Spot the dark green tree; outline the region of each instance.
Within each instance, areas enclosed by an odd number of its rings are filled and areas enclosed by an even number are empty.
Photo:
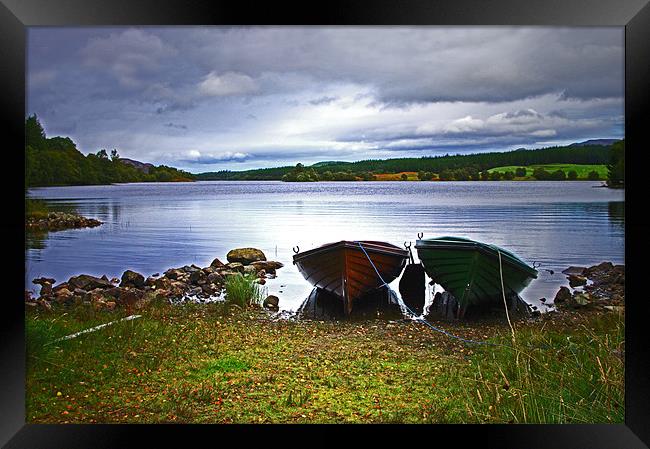
[[[594,170],[588,173],[588,180],[592,180],[592,181],[601,179],[600,178],[600,176],[598,172]]]
[[[550,174],[550,179],[558,181],[566,180],[566,175],[564,171],[562,170],[557,170]]]
[[[568,172],[567,177],[568,180],[577,180],[578,176],[577,172],[574,170],[572,170]]]
[[[501,180],[502,176],[501,172],[495,171],[491,173],[490,172],[489,179],[491,181],[497,181]]]
[[[607,167],[608,168],[607,185],[610,187],[621,187],[624,185],[625,167],[625,142],[622,140],[612,145],[610,152],[610,161]]]
[[[551,174],[547,171],[542,168],[538,168],[533,171],[533,176],[535,179],[540,181],[547,180],[551,179]]]
[[[527,172],[526,168],[524,167],[518,167],[515,171],[515,176],[518,177],[525,177]]]
[[[40,150],[45,149],[46,143],[46,137],[45,132],[36,114],[33,114],[27,118],[25,123],[26,141],[26,146],[29,146],[36,150]]]

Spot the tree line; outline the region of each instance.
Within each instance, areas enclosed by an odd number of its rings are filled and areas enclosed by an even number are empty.
[[[69,137],[47,137],[38,118],[35,114],[28,117],[25,122],[26,134],[26,147],[25,151],[26,163],[25,181],[27,187],[74,185],[96,185],[116,183],[141,182],[161,182],[185,180],[192,180],[193,174],[163,165],[151,167],[147,173],[135,167],[122,163],[117,150],[113,149],[109,154],[106,149],[101,149],[95,153],[84,155],[78,150],[74,142]]]
[[[437,178],[443,180],[482,180],[511,179],[519,175],[515,173],[498,174],[488,173],[488,169],[504,166],[521,166],[552,164],[586,164],[603,165],[612,163],[612,147],[596,145],[586,146],[558,146],[534,150],[519,149],[514,151],[433,156],[417,158],[401,158],[381,160],[366,160],[355,162],[324,162],[305,167],[302,163],[298,165],[240,171],[222,171],[197,174],[196,178],[200,180],[273,180],[300,181],[373,179],[376,174],[383,173],[392,174],[404,172],[417,172],[419,180],[429,180]],[[536,179],[559,179],[561,174],[557,172],[547,173],[538,170]],[[573,173],[563,173],[565,179],[573,179]],[[614,146],[623,144],[621,140]]]

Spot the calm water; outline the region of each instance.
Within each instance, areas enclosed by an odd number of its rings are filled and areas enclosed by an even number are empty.
[[[523,293],[523,297],[534,304],[541,297],[552,298],[565,279],[560,271],[570,265],[588,265],[606,261],[624,263],[624,191],[597,187],[601,182],[397,182],[345,183],[216,182],[150,183],[103,186],[42,188],[29,190],[31,196],[48,200],[57,209],[75,208],[82,215],[99,219],[106,223],[98,228],[61,231],[42,236],[29,236],[26,251],[26,288],[34,289],[31,279],[40,276],[54,277],[59,282],[79,273],[117,277],[127,268],[149,275],[187,264],[206,266],[216,257],[225,261],[225,254],[234,247],[251,246],[262,249],[268,257],[285,263],[277,279],[267,283],[268,294],[278,294],[282,310],[296,310],[312,289],[292,264],[292,247],[298,245],[301,251],[336,240],[383,240],[402,246],[405,241],[415,241],[420,231],[425,238],[446,235],[463,236],[501,246],[516,253],[528,263],[541,262],[540,275]],[[543,269],[556,271],[553,276]]]

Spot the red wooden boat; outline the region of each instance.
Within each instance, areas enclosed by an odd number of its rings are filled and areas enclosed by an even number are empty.
[[[407,251],[389,243],[374,241],[342,241],[327,244],[307,251],[297,253],[293,257],[293,262],[306,280],[315,286],[338,296],[342,298],[345,315],[349,314],[352,310],[354,301],[365,294],[382,286],[383,282],[375,271],[375,267],[385,282],[389,283],[398,277],[404,268],[408,257]]]

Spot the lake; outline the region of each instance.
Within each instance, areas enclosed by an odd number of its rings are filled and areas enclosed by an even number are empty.
[[[207,266],[216,257],[225,262],[226,252],[237,247],[255,247],[263,250],[269,260],[278,260],[286,265],[278,271],[278,278],[266,283],[267,293],[279,296],[281,310],[296,310],[312,289],[292,263],[293,247],[298,245],[301,251],[337,240],[380,240],[402,246],[405,241],[415,242],[420,231],[426,238],[446,235],[461,236],[498,245],[513,252],[530,264],[538,261],[540,274],[521,295],[528,301],[539,306],[539,297],[553,298],[560,285],[567,285],[565,276],[559,273],[570,265],[591,265],[606,261],[624,264],[624,191],[600,188],[600,182],[331,182],[307,183],[214,181],[187,183],[142,183],[101,186],[79,186],[30,189],[30,197],[45,199],[55,210],[75,209],[82,215],[104,221],[98,228],[69,230],[40,235],[27,235],[25,288],[39,291],[30,281],[39,276],[53,277],[59,282],[81,273],[118,278],[128,268],[146,276],[189,264]],[[392,285],[396,291],[399,278]]]

